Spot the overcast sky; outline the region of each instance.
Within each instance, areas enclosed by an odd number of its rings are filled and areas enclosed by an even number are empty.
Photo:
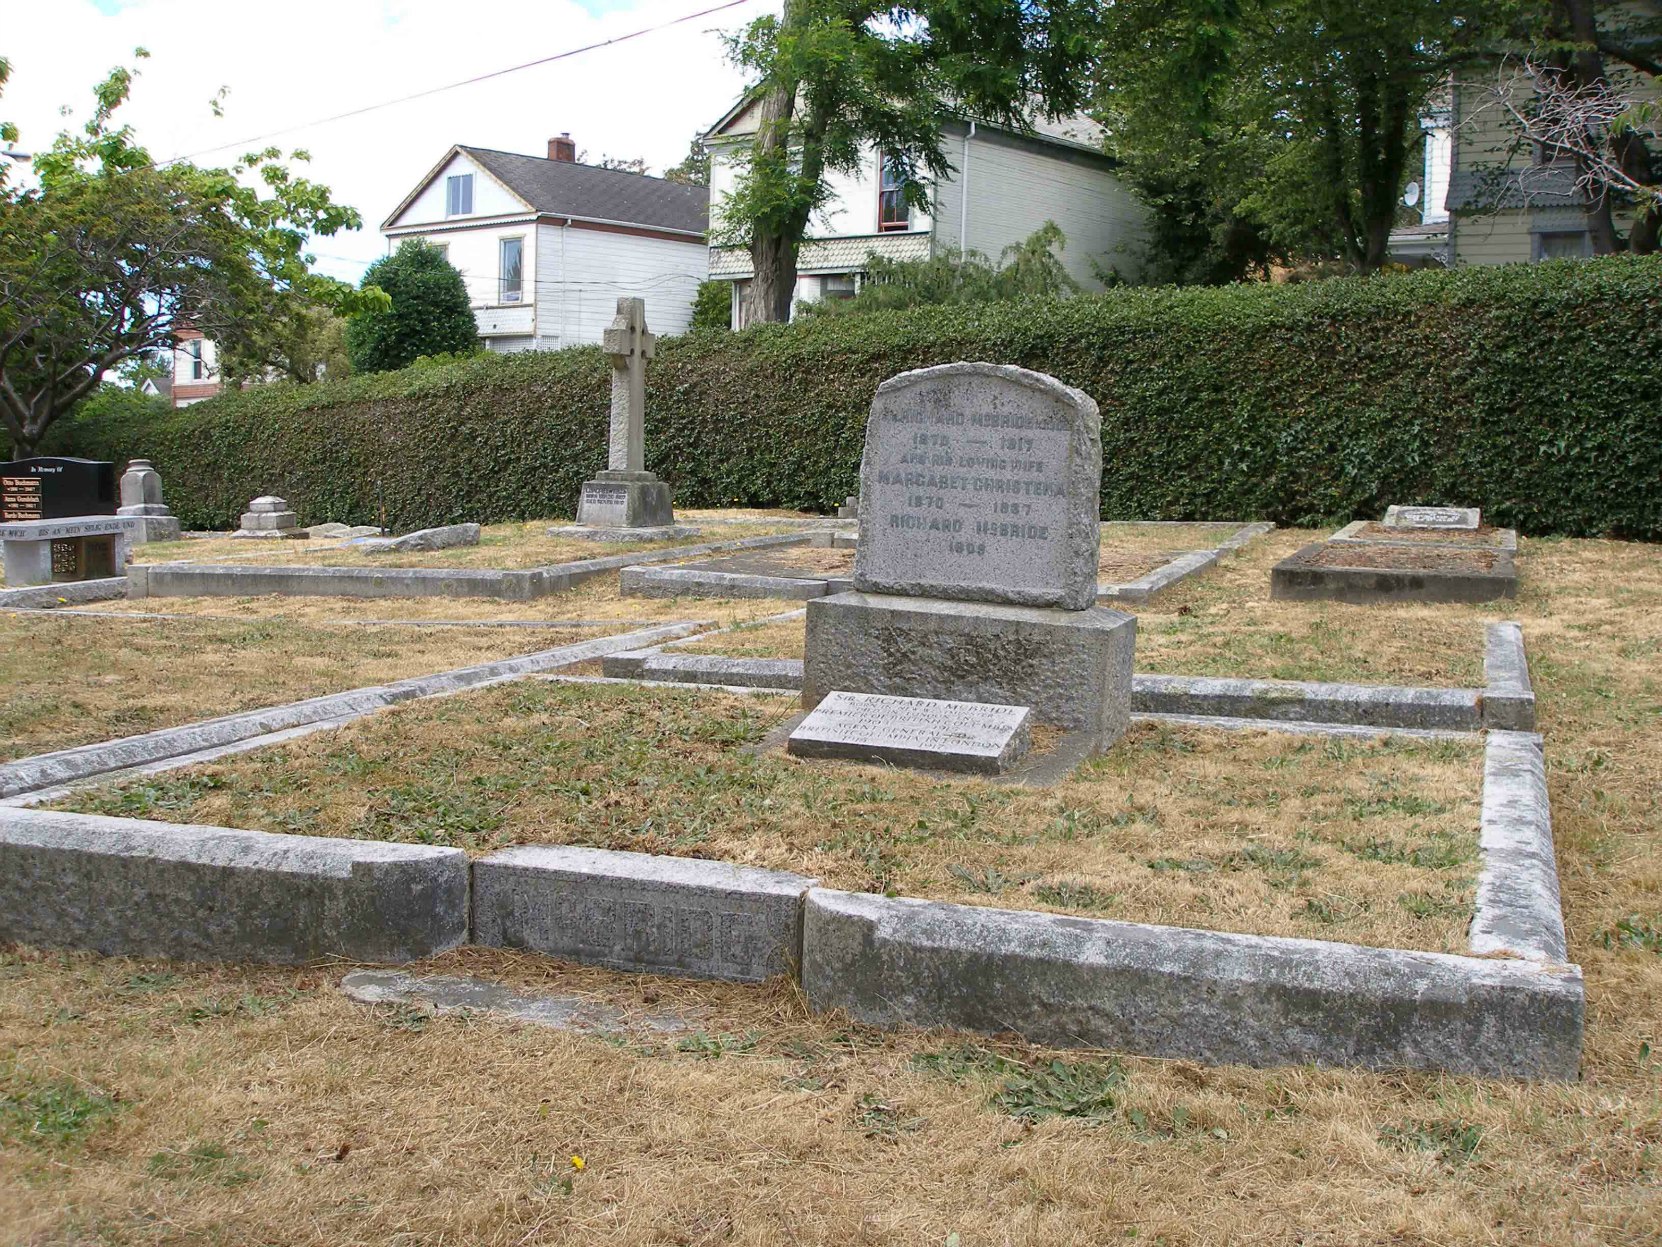
[[[141,45],[151,51],[123,116],[157,160],[192,154],[200,164],[229,164],[252,137],[287,129],[268,143],[310,151],[306,172],[364,217],[365,229],[315,241],[319,270],[353,282],[385,248],[378,225],[454,142],[543,155],[548,137],[569,130],[586,159],[644,157],[655,174],[683,158],[692,135],[719,119],[743,84],[725,60],[719,35],[779,6],[776,0],[751,0],[733,9],[613,46],[348,120],[290,130],[303,123],[625,34],[714,6],[715,0],[282,0],[0,0],[0,55],[12,61],[12,77],[0,100],[0,118],[20,125],[23,152],[47,146],[65,123],[58,110],[67,104],[84,121],[94,84]],[[208,100],[227,87],[223,118],[214,118]]]

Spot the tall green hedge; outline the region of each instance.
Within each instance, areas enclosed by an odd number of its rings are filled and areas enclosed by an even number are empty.
[[[1265,287],[1124,290],[1060,301],[921,309],[662,341],[648,386],[648,466],[673,483],[679,506],[760,505],[826,509],[856,490],[865,414],[878,382],[904,369],[961,359],[1014,363],[1050,373],[1096,397],[1103,410],[1105,518],[1263,518],[1294,524],[1378,515],[1390,502],[1463,503],[1528,533],[1662,538],[1662,259],[1614,258]],[[67,423],[57,443],[69,452],[117,460],[141,454],[156,462],[170,502],[187,526],[227,526],[258,493],[284,495],[308,521],[384,522],[396,527],[572,514],[581,482],[603,465],[610,372],[596,347],[489,357],[305,387],[262,387],[156,418],[118,414]]]

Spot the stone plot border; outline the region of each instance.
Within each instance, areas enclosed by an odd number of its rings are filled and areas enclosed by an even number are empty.
[[[455,945],[464,932],[476,941],[535,949],[589,963],[748,982],[796,965],[809,1003],[872,1024],[938,1026],[1017,1034],[1046,1044],[1108,1048],[1197,1061],[1435,1069],[1493,1077],[1574,1078],[1578,1067],[1586,1001],[1580,969],[1566,962],[1540,737],[1496,730],[1486,749],[1479,885],[1469,957],[994,909],[818,888],[812,879],[709,862],[553,846],[504,850],[467,866],[460,851],[22,810],[0,810],[0,937],[129,954],[290,961],[332,954],[398,963]]]
[[[1328,536],[1325,541],[1354,545],[1401,545],[1415,548],[1499,550],[1515,553],[1517,549],[1517,534],[1514,529],[1494,529],[1495,540],[1491,542],[1478,539],[1474,533],[1470,541],[1447,538],[1432,543],[1412,538],[1412,533],[1425,530],[1405,527],[1399,530],[1401,536],[1360,536],[1363,529],[1376,525],[1379,521],[1355,520]],[[1434,531],[1454,533],[1462,530],[1443,529]]]
[[[169,596],[335,596],[369,598],[448,596],[529,600],[561,592],[595,577],[634,566],[736,550],[815,544],[818,532],[808,531],[727,540],[665,550],[607,556],[523,570],[286,566],[256,566],[180,563],[138,564],[127,569],[129,598]]]
[[[659,640],[682,636],[703,626],[695,623],[674,623],[531,654],[221,717],[126,738],[42,754],[0,765],[0,799],[30,796],[32,801],[44,800],[67,784],[94,778],[107,779],[133,768],[164,762],[181,765],[208,750],[223,752],[227,746],[261,747],[275,733],[311,726],[335,726],[403,701],[458,692],[572,664]]]
[[[1328,600],[1354,604],[1389,602],[1458,603],[1480,603],[1516,597],[1518,578],[1514,555],[1508,550],[1493,549],[1494,565],[1488,569],[1447,570],[1443,569],[1370,567],[1360,560],[1356,566],[1318,564],[1310,561],[1328,547],[1364,552],[1370,549],[1402,550],[1401,543],[1348,541],[1311,543],[1275,564],[1270,573],[1271,600]],[[1449,553],[1481,553],[1469,547],[1458,547]]]
[[[620,572],[620,589],[627,595],[659,598],[685,596],[806,600],[847,591],[854,587],[851,576],[782,576],[667,567],[630,566]],[[1240,526],[1233,521],[1208,521],[1195,524],[1181,521],[1104,521],[1142,526],[1211,527],[1230,530],[1231,534],[1209,549],[1182,552],[1135,581],[1119,584],[1098,584],[1098,602],[1142,603],[1171,586],[1216,564],[1223,553],[1240,548],[1277,527],[1265,521]],[[817,540],[825,531],[818,530],[813,544],[841,548],[856,547],[857,541],[848,533],[832,532],[826,541]]]
[[[0,590],[0,609],[36,610],[49,609],[60,604],[75,604],[126,598],[130,584],[125,576],[121,576]]]

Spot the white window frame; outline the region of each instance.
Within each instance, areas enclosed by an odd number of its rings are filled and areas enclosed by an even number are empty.
[[[446,217],[473,215],[473,205],[474,175],[470,172],[446,176]],[[461,202],[465,190],[465,206]]]
[[[525,235],[510,235],[499,238],[498,261],[498,301],[503,304],[524,302],[525,272]],[[517,243],[519,247],[519,287],[510,295],[506,288],[505,250],[509,243]]]

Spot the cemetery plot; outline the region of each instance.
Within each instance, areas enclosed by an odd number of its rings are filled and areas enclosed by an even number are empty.
[[[77,616],[0,613],[0,762],[131,735],[228,714],[524,654],[627,630],[625,622],[614,627],[544,630],[360,627],[349,631],[285,620],[110,620]]]
[[[484,525],[478,544],[428,552],[386,552],[326,539],[289,542],[257,542],[218,535],[135,547],[135,562],[154,563],[182,561],[269,566],[316,566],[382,568],[451,568],[521,570],[638,551],[670,549],[707,542],[800,532],[800,526],[758,521],[726,524],[705,533],[662,541],[605,543],[548,535],[555,520]]]
[[[808,762],[750,748],[794,710],[791,698],[529,680],[514,685],[396,707],[340,729],[211,764],[75,793],[56,808],[262,830],[448,845],[477,854],[517,844],[553,843],[710,859],[816,876],[828,887],[1224,930],[1459,952],[1471,913],[1482,767],[1481,741],[1336,741],[1283,735],[1133,727],[1127,739],[1053,788],[1032,789],[837,762]]]

